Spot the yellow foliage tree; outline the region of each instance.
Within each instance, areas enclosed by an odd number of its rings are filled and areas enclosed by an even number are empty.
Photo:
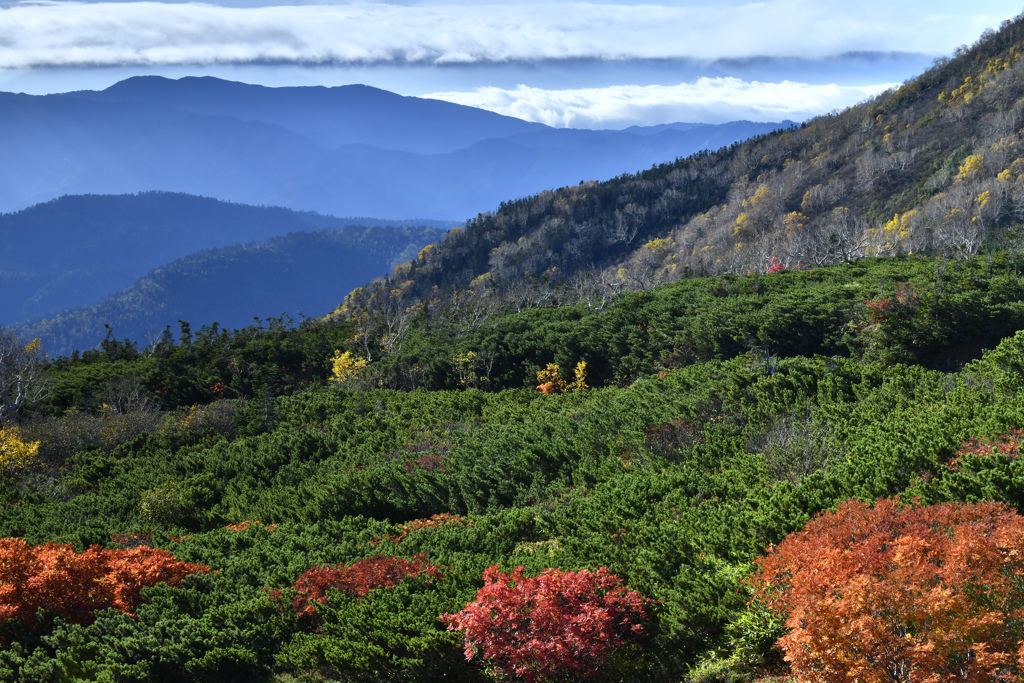
[[[787,234],[800,233],[804,227],[808,219],[802,212],[791,212],[785,216],[784,223]]]
[[[965,158],[960,168],[955,180],[961,180],[969,178],[979,172],[983,167],[983,158],[979,153]]]
[[[559,365],[549,363],[544,370],[538,371],[536,375],[538,384],[537,389],[543,393],[550,395],[562,393],[565,387],[565,383],[558,375]]]
[[[569,391],[584,390],[589,388],[586,382],[586,361],[580,361],[575,368],[575,376],[574,381],[567,386],[566,390]]]
[[[342,353],[338,350],[336,350],[333,358],[331,359],[332,371],[331,381],[339,382],[343,382],[354,377],[356,373],[369,365],[365,359],[356,358],[348,351]]]
[[[551,395],[580,390],[584,390],[589,388],[586,382],[586,361],[580,361],[576,366],[574,374],[574,381],[568,384],[559,377],[559,365],[549,363],[545,369],[537,372],[537,390],[545,394]]]
[[[31,464],[38,455],[40,442],[24,443],[20,429],[15,426],[1,426],[0,431],[0,475],[19,470]]]

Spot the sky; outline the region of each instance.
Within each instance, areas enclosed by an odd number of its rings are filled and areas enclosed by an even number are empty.
[[[1021,12],[1021,0],[722,0],[546,2],[445,0],[341,1],[335,0],[114,1],[85,2],[0,0],[0,90],[39,94],[103,88],[132,75],[155,74],[174,78],[205,75],[270,86],[367,84],[403,94],[444,99],[559,127],[618,128],[683,121],[716,123],[732,120],[797,121],[852,105],[918,75],[936,60]]]

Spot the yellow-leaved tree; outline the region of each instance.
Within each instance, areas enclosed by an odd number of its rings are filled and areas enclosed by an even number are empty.
[[[331,360],[332,372],[331,380],[340,383],[353,378],[357,372],[368,366],[368,362],[364,359],[355,357],[347,351],[343,353],[336,349],[334,356]]]
[[[568,384],[559,377],[559,366],[555,364],[548,364],[544,370],[538,371],[536,375],[538,384],[536,389],[545,394],[552,395],[561,393],[588,389],[586,382],[586,361],[581,361],[576,365],[574,381]]]
[[[14,472],[28,466],[37,458],[40,445],[40,441],[27,443],[22,439],[20,428],[12,425],[6,426],[0,426],[0,476]]]

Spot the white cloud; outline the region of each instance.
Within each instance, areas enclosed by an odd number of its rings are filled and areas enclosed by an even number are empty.
[[[486,87],[470,92],[436,92],[425,96],[489,110],[557,127],[596,128],[618,128],[638,123],[642,125],[676,121],[722,122],[731,120],[776,121],[787,119],[799,121],[836,109],[841,109],[882,92],[897,84],[887,84],[859,87],[833,85],[812,85],[787,81],[775,83],[748,82],[735,78],[701,78],[694,83],[669,86],[621,86],[568,90],[545,90],[521,85],[515,90]]]
[[[817,57],[852,51],[902,51],[944,54],[960,43],[973,41],[984,29],[1010,14],[990,4],[987,13],[976,9],[922,11],[918,3],[869,0],[854,3],[837,0],[761,0],[729,7],[569,3],[445,4],[394,5],[363,2],[328,5],[232,7],[193,3],[127,2],[32,2],[0,8],[0,69],[82,65],[149,65],[272,62],[313,63],[391,63],[407,61],[438,64],[575,58],[598,59],[728,58],[773,55]]]

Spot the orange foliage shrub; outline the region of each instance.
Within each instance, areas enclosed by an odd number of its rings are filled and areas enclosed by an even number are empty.
[[[559,378],[559,367],[555,364],[548,364],[546,368],[536,373],[538,385],[537,390],[547,395],[553,395],[561,393],[565,390],[565,382]]]
[[[464,517],[447,513],[434,514],[429,518],[416,519],[404,524],[398,525],[397,529],[402,533],[396,535],[388,534],[383,538],[391,540],[394,544],[399,544],[411,533],[426,529],[431,530],[438,529],[446,526],[465,527],[475,527],[474,521]],[[376,537],[370,541],[370,545],[376,546],[384,539]]]
[[[786,625],[793,630],[778,641],[798,680],[825,683],[941,683],[967,681],[982,683],[1016,680],[1024,668],[1024,519],[1003,503],[954,504],[901,508],[898,500],[880,500],[874,508],[855,500],[842,504],[837,511],[821,514],[800,531],[788,537],[761,560],[754,579],[755,599],[788,616]]]
[[[16,617],[28,627],[35,626],[37,611],[42,608],[54,612],[67,622],[79,624],[91,623],[95,610],[113,608],[130,615],[142,601],[141,589],[162,583],[177,586],[190,574],[209,571],[209,567],[178,561],[165,550],[146,547],[101,550],[99,546],[93,546],[81,554],[76,553],[71,545],[49,544],[34,547],[17,538],[0,538],[0,624]]]
[[[373,590],[393,587],[407,578],[422,575],[441,578],[440,568],[430,564],[423,555],[408,559],[391,557],[380,555],[355,562],[349,566],[320,566],[309,569],[296,581],[293,587],[297,593],[293,601],[293,606],[300,616],[312,616],[316,614],[316,604],[325,602],[327,591],[331,588],[335,588],[354,597],[361,597]]]
[[[261,521],[255,520],[244,520],[243,522],[235,524],[226,525],[226,529],[238,532],[246,531],[251,526],[257,526],[265,528],[269,533],[274,531],[280,526],[276,524],[264,525]]]

